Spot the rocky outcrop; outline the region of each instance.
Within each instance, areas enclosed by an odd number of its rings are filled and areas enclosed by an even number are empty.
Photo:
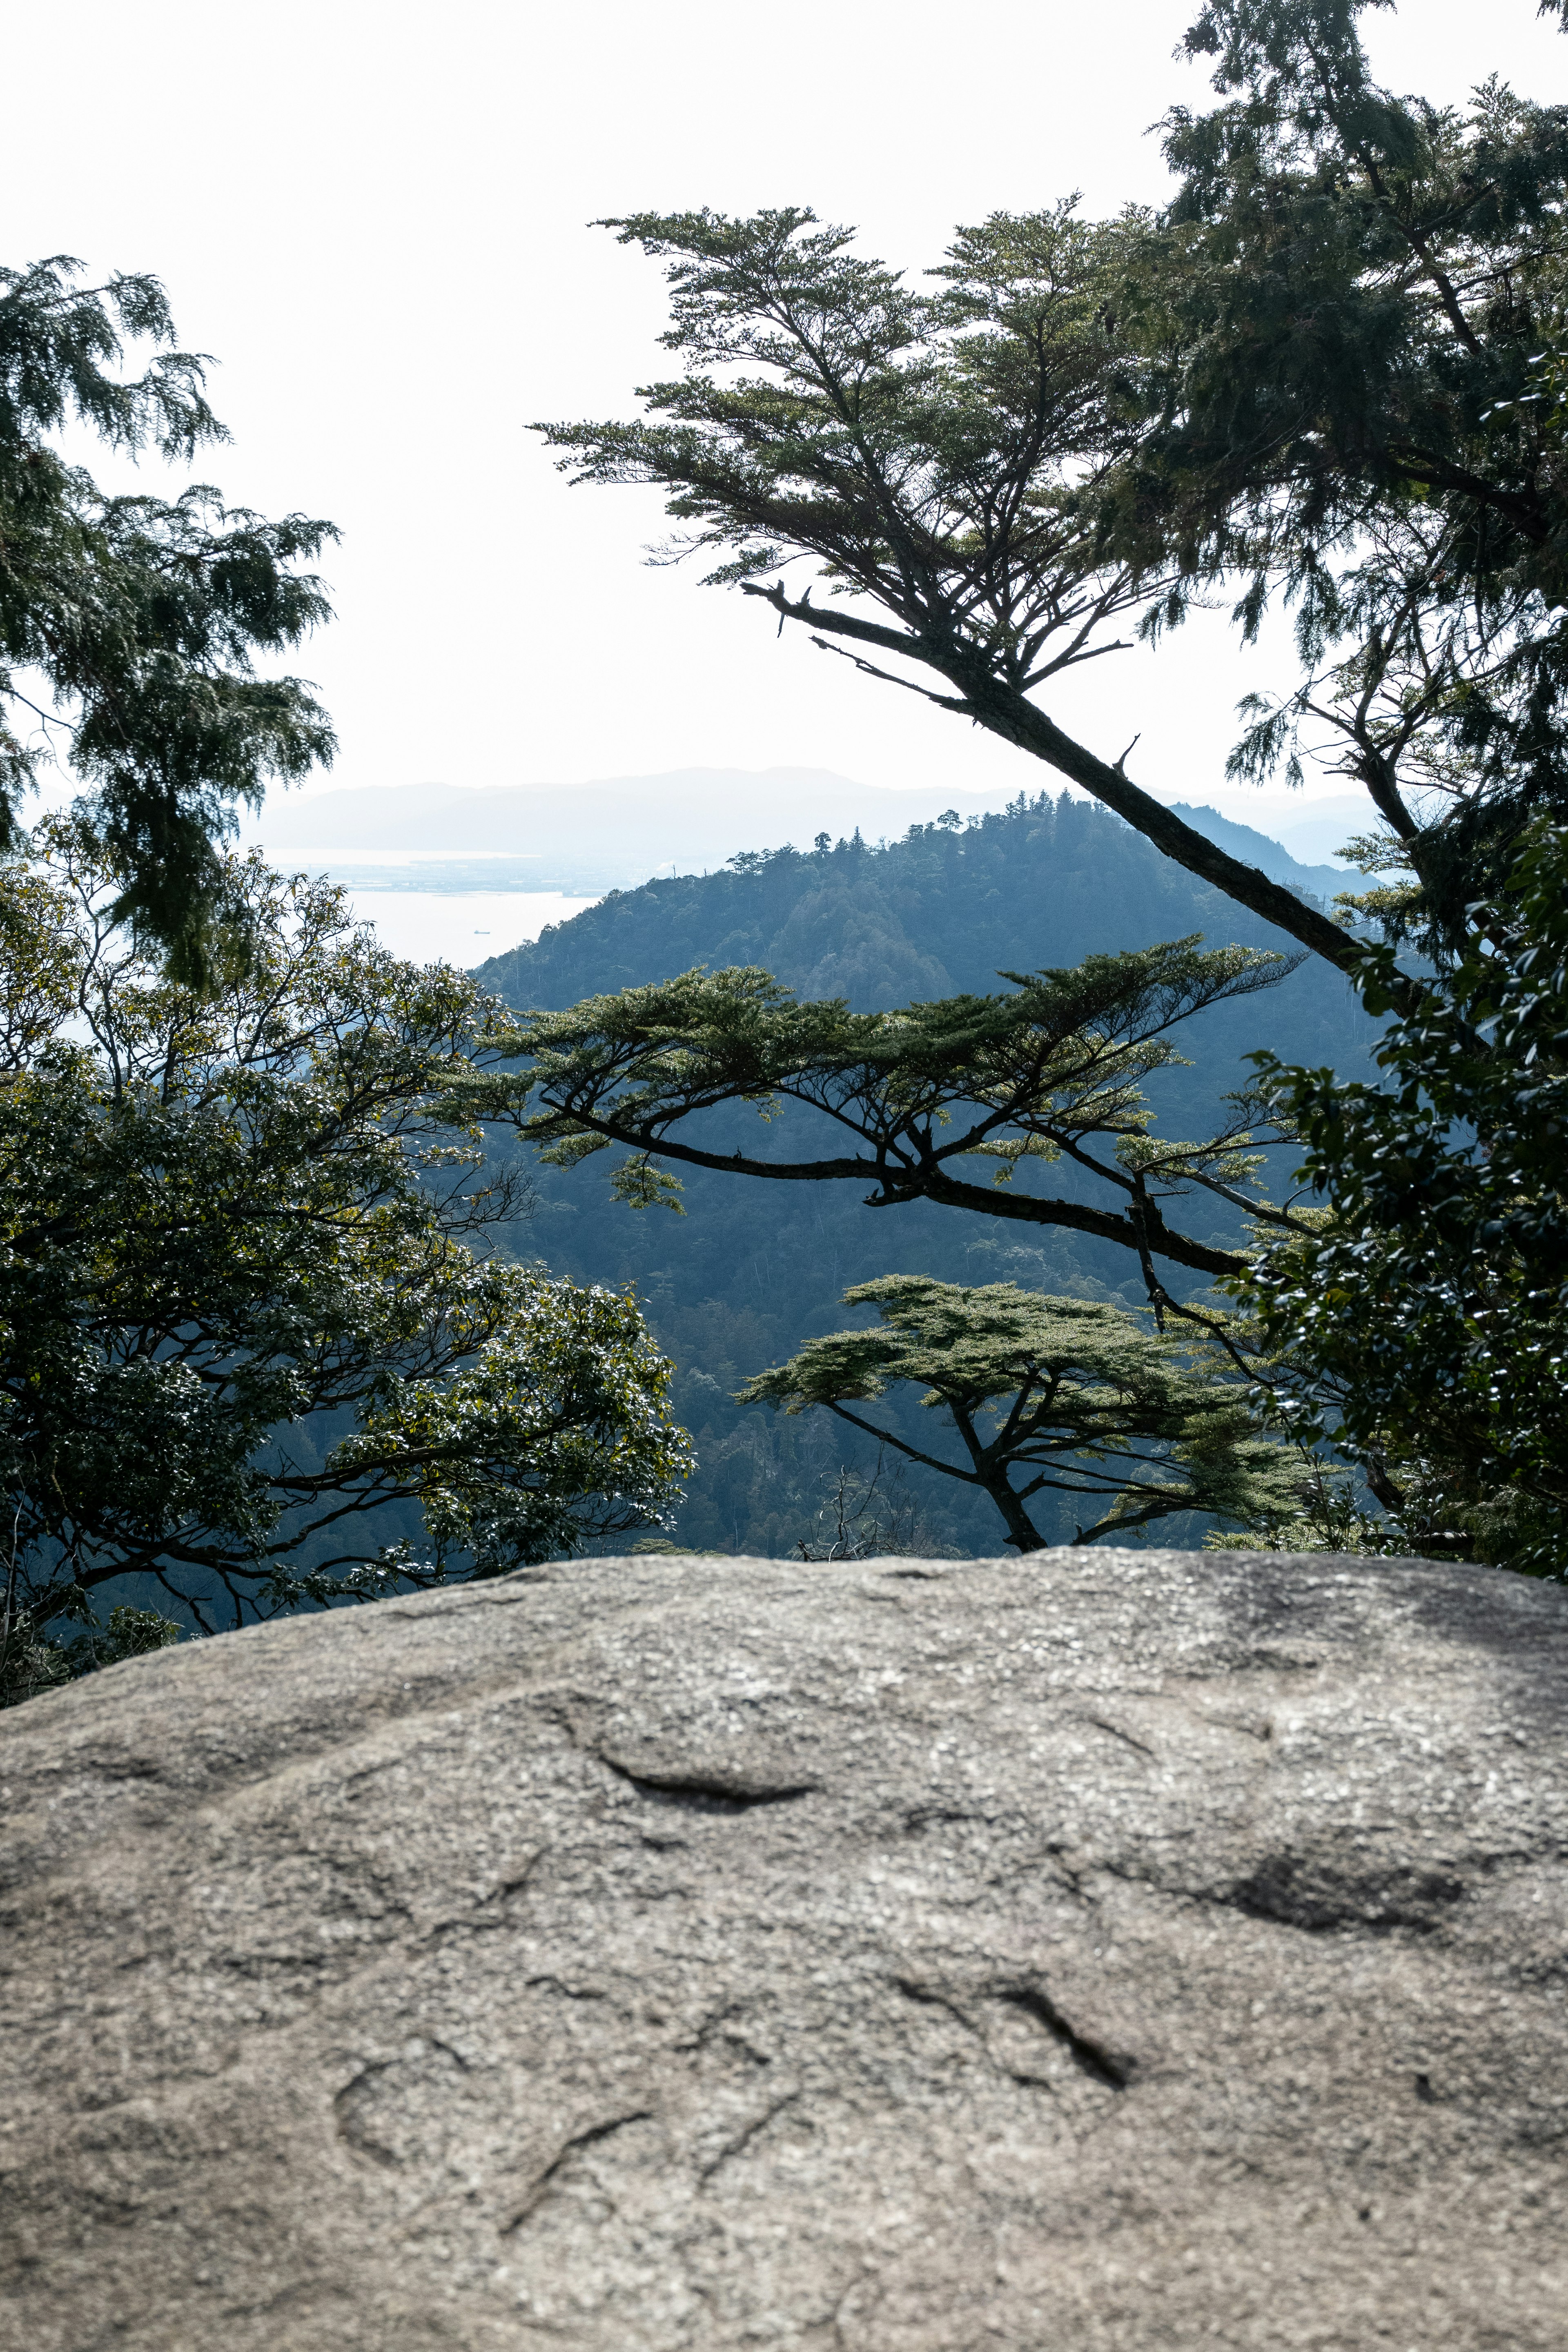
[[[35,2352],[1563,2352],[1568,2319],[1568,1592],[1478,1569],[1328,1559],[1085,1549],[1004,1562],[816,1566],[656,1558],[556,1567],[502,1582],[284,1623],[115,1667],[0,1723],[5,1840],[5,2342]]]

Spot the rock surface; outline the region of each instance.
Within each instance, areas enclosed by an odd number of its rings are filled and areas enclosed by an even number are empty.
[[[119,1666],[0,1719],[5,1832],[5,2344],[41,2352],[986,2352],[1563,2350],[1568,2323],[1568,1593],[1483,1570],[1328,1559],[1088,1549],[1017,1561],[816,1567],[659,1558],[591,1563],[274,1626]]]

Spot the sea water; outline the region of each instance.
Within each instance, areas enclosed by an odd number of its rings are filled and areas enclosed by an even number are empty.
[[[350,887],[349,894],[356,919],[374,924],[384,943],[397,956],[421,963],[444,961],[467,969],[535,938],[548,926],[563,921],[596,901],[558,891],[485,890],[450,891]]]

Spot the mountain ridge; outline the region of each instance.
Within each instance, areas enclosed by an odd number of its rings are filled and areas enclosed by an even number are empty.
[[[1271,835],[1224,815],[1210,805],[1179,802],[1171,804],[1173,812],[1213,843],[1291,888],[1331,905],[1338,893],[1356,888],[1363,879],[1354,869],[1321,864],[1307,865]]]
[[[251,828],[275,863],[326,862],[336,877],[366,886],[445,889],[504,887],[584,895],[637,888],[650,877],[709,873],[766,845],[806,851],[820,835],[895,844],[912,825],[929,824],[951,809],[963,820],[1000,813],[1028,796],[943,788],[868,786],[823,769],[781,767],[762,771],[696,768],[571,784],[369,786],[279,801]],[[1304,865],[1271,837],[1204,805],[1178,803],[1175,810],[1199,831],[1304,894],[1328,899],[1351,878],[1336,867]]]
[[[926,995],[993,989],[998,971],[1077,962],[1089,953],[1140,947],[1199,929],[1241,943],[1292,950],[1285,936],[1169,860],[1112,814],[1086,798],[1045,793],[960,820],[913,824],[900,841],[870,843],[855,835],[804,853],[793,846],[740,853],[714,873],[658,877],[618,891],[474,968],[485,985],[519,1008],[562,1009],[584,996],[660,980],[700,963],[760,964],[803,995],[847,995],[855,1010],[880,1009]],[[1321,903],[1316,879],[1346,880],[1331,869],[1304,868],[1268,838],[1201,809],[1195,812],[1271,854],[1262,870]],[[1019,884],[1026,874],[1038,896],[1026,900]]]
[[[418,852],[437,840],[443,850],[527,861],[530,889],[562,889],[576,894],[634,887],[668,867],[691,872],[721,866],[730,856],[796,837],[807,845],[817,832],[895,835],[953,804],[964,812],[1001,807],[1005,793],[862,785],[827,770],[783,767],[763,771],[692,768],[642,777],[600,779],[575,784],[374,786],[326,793],[276,806],[258,832],[273,857],[332,856],[336,862]]]

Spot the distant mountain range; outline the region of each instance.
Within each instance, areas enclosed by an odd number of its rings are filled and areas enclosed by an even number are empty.
[[[1208,805],[1172,803],[1173,812],[1217,845],[1296,891],[1331,903],[1337,894],[1366,886],[1355,869],[1338,865],[1300,863],[1278,841],[1255,829],[1227,818]],[[1342,819],[1328,829],[1335,833],[1352,830]],[[1369,818],[1363,816],[1363,829],[1369,829]],[[1320,831],[1316,825],[1302,830]]]
[[[964,818],[1003,809],[1008,794],[865,786],[827,770],[779,768],[763,771],[695,769],[566,785],[371,787],[274,801],[256,832],[275,861],[323,866],[346,883],[386,888],[560,890],[577,897],[632,887],[657,875],[696,875],[722,867],[732,856],[790,845],[804,852],[825,832],[833,842],[859,834],[869,844],[900,838],[911,825],[930,824],[950,807]],[[1300,863],[1279,842],[1208,807],[1177,803],[1177,810],[1194,828],[1292,888],[1326,899],[1354,879],[1339,867]]]
[[[321,860],[340,879],[413,887],[505,887],[585,895],[634,887],[657,873],[700,873],[721,866],[735,853],[792,844],[806,850],[817,834],[890,839],[954,806],[963,814],[1003,807],[1008,794],[865,787],[828,771],[781,768],[759,771],[698,769],[565,785],[371,787],[275,802],[258,832],[270,856],[280,862]],[[388,875],[381,861],[400,860],[398,872]]]

